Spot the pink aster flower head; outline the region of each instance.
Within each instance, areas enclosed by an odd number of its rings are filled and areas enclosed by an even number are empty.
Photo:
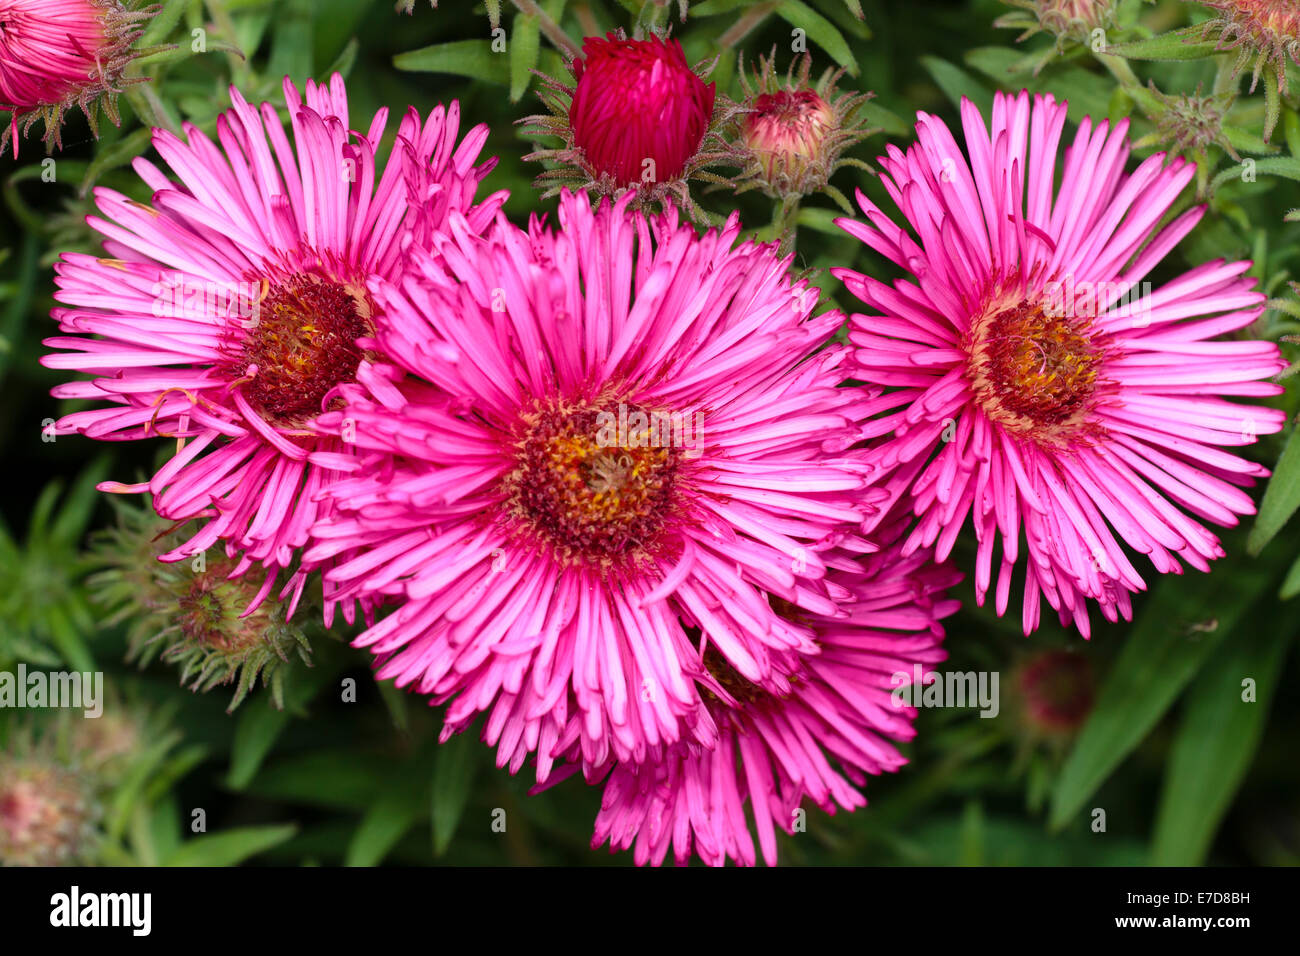
[[[12,137],[16,156],[20,125],[23,136],[37,119],[44,120],[46,149],[59,147],[63,115],[73,104],[80,105],[95,133],[100,106],[115,125],[120,122],[115,99],[127,81],[123,77],[124,68],[137,54],[131,49],[143,30],[142,22],[158,11],[156,6],[136,10],[137,4],[115,0],[0,0],[0,110],[12,112],[11,123],[0,139],[1,152]]]
[[[844,589],[827,580],[824,552],[836,545],[866,551],[857,531],[871,512],[868,469],[850,448],[870,393],[842,388],[844,351],[823,346],[843,320],[836,312],[813,317],[817,293],[787,275],[788,262],[767,246],[737,243],[738,220],[700,237],[671,210],[654,218],[629,210],[631,195],[591,210],[587,196],[563,193],[556,232],[535,219],[526,233],[507,225],[483,239],[456,215],[437,259],[417,251],[414,273],[401,283],[371,283],[388,320],[377,336],[388,366],[363,363],[344,407],[321,422],[352,432],[359,457],[353,476],[327,490],[338,514],[320,527],[309,561],[351,553],[325,576],[352,592],[395,598],[400,606],[358,639],[379,657],[379,675],[449,705],[444,737],[488,713],[483,736],[513,773],[536,751],[538,780],[545,780],[559,756],[601,766],[613,758],[638,760],[682,736],[711,742],[716,732],[695,682],[713,653],[753,684],[781,691],[790,654],[812,649],[812,630],[777,614],[772,599],[831,616]]]
[[[693,176],[718,181],[703,169],[730,154],[726,149],[706,149],[706,139],[723,146],[718,129],[735,106],[722,103],[715,112],[715,84],[703,82],[713,63],[692,69],[687,64],[679,42],[654,36],[644,40],[627,39],[620,33],[585,38],[582,55],[569,65],[575,81],[572,87],[552,79],[543,83],[541,94],[551,113],[525,118],[526,130],[563,139],[564,148],[539,150],[525,158],[553,160],[560,166],[539,176],[537,185],[549,187],[545,196],[556,195],[562,188],[589,187],[595,194],[616,195],[630,189],[636,191],[638,204],[658,204],[668,195],[693,212],[687,181]]]
[[[755,833],[764,863],[777,864],[776,829],[791,833],[801,828],[804,798],[829,813],[866,806],[860,789],[868,776],[896,770],[906,762],[891,742],[912,740],[916,713],[898,694],[943,659],[941,619],[957,610],[957,602],[945,598],[944,589],[960,579],[960,574],[932,562],[924,549],[905,556],[894,546],[832,573],[832,580],[851,595],[835,617],[822,617],[785,606],[785,612],[814,627],[816,652],[801,658],[785,692],[775,693],[752,684],[727,666],[705,656],[708,707],[719,729],[718,743],[711,749],[683,742],[672,746],[662,759],[640,764],[618,764],[610,773],[595,826],[593,848],[609,841],[612,850],[633,849],[637,864],[662,864],[671,847],[676,863],[687,864],[693,852],[707,864],[756,864]]]
[[[1040,596],[1087,637],[1089,598],[1109,620],[1130,616],[1130,594],[1147,586],[1123,546],[1145,555],[1158,573],[1180,573],[1184,562],[1202,571],[1224,551],[1202,521],[1228,526],[1255,509],[1244,489],[1267,471],[1220,448],[1249,445],[1284,426],[1283,412],[1231,402],[1230,398],[1275,396],[1282,389],[1266,380],[1286,367],[1274,343],[1219,337],[1251,326],[1265,307],[1244,262],[1209,261],[1156,290],[1146,278],[1201,218],[1204,208],[1192,208],[1161,228],[1162,218],[1195,175],[1195,165],[1156,154],[1128,173],[1127,125],[1083,123],[1058,168],[1067,108],[1052,97],[996,96],[990,127],[969,101],[962,108],[965,153],[941,120],[920,114],[915,145],[882,158],[885,188],[901,210],[905,229],[859,192],[867,222],[840,220],[841,226],[910,275],[892,284],[845,269],[832,270],[873,312],[850,318],[858,379],[891,389],[882,400],[894,410],[869,425],[866,434],[885,436],[878,458],[896,494],[911,490],[917,522],[906,547],[935,546],[942,561],[969,520],[978,538],[975,590],[982,603],[997,569],[996,608],[1006,611],[1014,566],[1024,565],[1024,632],[1039,625]]]
[[[1251,92],[1255,90],[1261,75],[1267,67],[1274,75],[1279,91],[1285,96],[1289,92],[1287,74],[1288,60],[1300,66],[1300,6],[1293,0],[1197,0],[1201,5],[1210,7],[1217,11],[1217,15],[1204,23],[1204,37],[1216,39],[1216,49],[1220,51],[1236,51],[1233,77],[1250,68],[1252,73]]]
[[[56,267],[59,308],[53,313],[65,335],[46,342],[59,351],[42,359],[47,367],[82,371],[93,378],[58,386],[55,397],[95,401],[96,407],[65,416],[55,428],[105,440],[176,438],[177,452],[149,481],[139,485],[107,484],[105,491],[150,491],[158,514],[175,521],[202,519],[200,531],[162,559],[178,561],[224,541],[237,577],[256,564],[268,570],[262,593],[269,593],[278,571],[289,566],[323,508],[315,498],[337,473],[310,462],[313,451],[344,448],[314,425],[336,386],[352,379],[381,318],[366,286],[373,277],[397,278],[412,246],[427,244],[454,209],[462,213],[462,228],[485,228],[505,197],[499,193],[475,206],[474,191],[493,163],[473,165],[489,131],[476,126],[458,146],[459,109],[439,106],[423,121],[413,109],[402,119],[392,154],[381,170],[375,152],[387,122],[387,110],[377,113],[365,134],[350,131],[344,82],[336,75],[328,86],[308,83],[305,99],[287,79],[284,86],[294,140],[287,138],[273,106],[253,107],[232,89],[233,108],[218,120],[216,143],[187,126],[188,142],[159,129],[153,144],[179,181],[142,158],[134,168],[155,194],[148,207],[106,188],[95,193],[103,217],[89,221],[105,238],[105,258],[67,253]]]

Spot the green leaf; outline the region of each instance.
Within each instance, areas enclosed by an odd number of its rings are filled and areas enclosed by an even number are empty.
[[[396,728],[403,733],[409,732],[410,722],[407,704],[408,700],[408,694],[396,686],[394,681],[390,680],[377,681],[377,686],[382,700]]]
[[[1266,175],[1279,176],[1300,181],[1300,161],[1287,157],[1267,157],[1258,160],[1250,159],[1245,161],[1254,164],[1251,168],[1253,176]],[[1210,191],[1215,192],[1233,179],[1245,181],[1243,177],[1248,167],[1244,163],[1230,165],[1217,174],[1212,181]]]
[[[839,29],[830,21],[800,0],[784,0],[776,9],[776,13],[796,28],[803,30],[809,39],[818,45],[853,76],[857,76],[859,72],[858,64]]]
[[[318,666],[308,669],[293,669],[288,674],[284,710],[274,708],[268,700],[263,705],[243,709],[238,716],[231,749],[231,765],[226,778],[226,785],[237,790],[245,789],[256,775],[263,761],[288,723],[291,714],[302,712],[306,704],[313,699],[320,690],[336,676],[336,669],[326,666]]]
[[[1272,145],[1247,130],[1225,124],[1221,126],[1221,131],[1224,137],[1231,146],[1239,152],[1259,154],[1269,154],[1278,152],[1278,147]]]
[[[141,802],[135,806],[129,828],[131,849],[141,866],[157,866],[162,859],[171,855],[180,846],[180,810],[175,794],[168,794],[156,807]]]
[[[984,855],[984,817],[982,807],[977,800],[972,799],[967,801],[963,810],[960,827],[960,843],[958,864],[964,866],[981,866]]]
[[[859,108],[859,113],[867,120],[869,127],[880,128],[887,136],[902,137],[912,136],[913,126],[895,113],[873,101],[868,101]]]
[[[388,792],[364,815],[347,848],[344,865],[360,867],[374,866],[382,862],[392,848],[414,824],[419,814],[420,802],[403,792]]]
[[[1201,26],[1192,26],[1146,39],[1128,42],[1107,47],[1106,54],[1132,59],[1164,61],[1199,59],[1214,55],[1216,41],[1201,41],[1202,30]]]
[[[288,0],[277,9],[273,43],[267,69],[271,76],[289,76],[300,88],[313,73],[313,42],[314,0]]]
[[[859,0],[807,0],[832,21],[836,23],[844,34],[852,39],[867,40],[873,36],[861,8]]]
[[[435,856],[441,856],[450,844],[462,816],[472,788],[476,768],[475,760],[477,745],[470,733],[461,733],[454,736],[439,748],[435,766],[432,789],[431,812]]]
[[[499,55],[492,51],[490,40],[467,40],[438,44],[396,55],[392,62],[397,69],[410,72],[427,72],[446,73],[464,76],[499,85],[506,84],[506,77],[500,67]]]
[[[1293,157],[1300,156],[1300,115],[1288,108],[1283,111],[1283,124],[1284,134],[1287,144],[1288,151]]]
[[[350,810],[366,810],[378,800],[384,789],[386,774],[391,771],[391,760],[379,754],[359,754],[347,747],[328,750],[320,749],[304,755],[276,761],[263,767],[246,789],[248,793],[274,800],[304,803],[311,806]]]
[[[238,715],[231,748],[231,763],[226,780],[226,785],[235,790],[242,790],[252,781],[266,756],[289,721],[290,715],[287,710],[277,710],[266,701],[263,705],[244,708]]]
[[[37,277],[42,271],[37,267],[41,243],[37,231],[25,231],[22,241],[17,284],[10,296],[0,322],[0,332],[7,344],[18,340],[33,311],[30,307],[35,290]],[[21,201],[14,186],[19,174],[15,173],[5,184],[5,197],[12,203]],[[13,350],[0,348],[0,382],[5,377]],[[38,226],[41,221],[39,214],[31,210],[30,217]],[[30,164],[27,168],[33,170],[40,168],[37,164]],[[6,249],[3,257],[7,259],[10,251]]]
[[[176,25],[185,9],[189,4],[190,0],[165,0],[161,10],[152,16],[149,22],[148,27],[138,42],[138,47],[144,49],[162,42]]]
[[[69,618],[66,607],[59,604],[52,604],[46,610],[45,618],[50,630],[50,641],[72,670],[84,673],[93,673],[96,669],[93,657],[85,642]]]
[[[143,803],[149,804],[168,796],[171,789],[179,780],[209,757],[208,746],[201,744],[192,744],[185,747],[174,755],[167,758],[153,775],[143,790]]]
[[[336,72],[348,78],[354,65],[359,51],[359,44],[356,39],[352,37],[344,46],[336,58],[324,72],[324,76],[331,76]]]
[[[143,752],[134,757],[127,775],[106,801],[106,830],[110,840],[115,840],[123,834],[129,821],[132,808],[137,805],[151,778],[181,737],[178,733],[170,733],[149,744]]]
[[[41,667],[49,669],[57,668],[63,661],[61,657],[42,645],[25,638],[11,639],[6,649],[12,655],[16,661],[21,661]]]
[[[531,77],[530,71],[537,65],[540,41],[539,16],[519,14],[513,20],[510,48],[510,73],[511,77],[510,100],[517,103],[527,90]]]
[[[1013,78],[1025,76],[1032,73],[1040,58],[1038,54],[1028,55],[999,46],[978,48],[968,51],[963,58],[966,64],[984,73],[999,84],[1009,84]]]
[[[1253,759],[1263,733],[1269,708],[1278,692],[1278,677],[1288,644],[1300,628],[1300,617],[1279,620],[1275,615],[1259,616],[1220,651],[1213,666],[1204,669],[1188,692],[1182,721],[1169,759],[1153,837],[1152,864],[1162,866],[1195,866],[1203,863],[1214,836]],[[1254,701],[1243,701],[1245,677],[1255,681]]]
[[[1234,576],[1213,575],[1190,582],[1180,577],[1164,578],[1155,588],[1133,626],[1091,713],[1060,773],[1053,795],[1049,825],[1056,830],[1072,819],[1125,758],[1141,743],[1249,606],[1258,598],[1273,578],[1267,567],[1254,563],[1241,565]]]
[[[1257,518],[1248,538],[1247,547],[1250,554],[1258,555],[1288,521],[1300,505],[1300,439],[1299,428],[1293,431],[1280,457],[1263,497]]]
[[[800,208],[796,221],[798,225],[842,239],[847,234],[834,221],[842,216],[840,212],[823,208],[809,207]]]
[[[1300,555],[1298,555],[1288,572],[1279,591],[1279,597],[1283,600],[1288,600],[1300,593]]]
[[[723,13],[732,13],[747,7],[755,0],[706,0],[696,8],[694,4],[690,10],[690,17],[715,17]]]
[[[691,6],[689,12],[691,18],[709,17],[733,12],[749,6],[754,0],[704,0],[704,2]]]
[[[186,842],[166,858],[162,866],[234,866],[255,855],[289,840],[298,831],[295,824],[239,828],[221,833],[203,835]]]
[[[105,172],[131,162],[149,147],[153,133],[151,128],[144,128],[134,131],[110,146],[101,150],[88,166],[79,190],[83,195],[87,194]]]
[[[963,98],[969,98],[984,115],[990,115],[994,96],[985,86],[965,71],[953,64],[940,58],[927,56],[921,58],[921,64],[931,75],[939,87],[959,109]]]
[[[86,531],[93,511],[100,502],[100,497],[96,486],[108,475],[109,463],[107,456],[100,456],[78,475],[50,528],[49,538],[52,543],[65,547],[77,546]]]

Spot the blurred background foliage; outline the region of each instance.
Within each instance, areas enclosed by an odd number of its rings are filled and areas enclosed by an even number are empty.
[[[155,658],[143,669],[126,663],[131,626],[93,602],[89,582],[111,548],[115,511],[94,483],[144,472],[156,450],[51,438],[44,428],[72,406],[48,397],[61,375],[38,365],[53,303],[51,265],[61,251],[98,248],[84,221],[96,183],[148,200],[129,160],[148,150],[148,126],[191,123],[211,133],[233,81],[249,100],[279,100],[281,79],[348,75],[354,127],[377,110],[459,99],[466,121],[491,124],[487,153],[501,158],[487,186],[512,192],[506,210],[517,222],[554,205],[538,201],[517,120],[540,109],[532,67],[563,77],[561,59],[534,14],[517,14],[511,2],[415,1],[409,16],[390,0],[168,0],[142,42],[174,45],[133,67],[153,78],[123,99],[123,124],[95,139],[75,115],[52,167],[34,141],[0,161],[0,440],[7,482],[0,503],[0,667],[103,669],[111,691],[102,724],[17,710],[0,711],[0,773],[33,759],[71,768],[88,793],[95,836],[77,856],[93,863],[478,864],[630,863],[630,856],[588,849],[600,791],[575,780],[530,797],[528,776],[509,777],[470,733],[438,746],[439,711],[373,678],[366,653],[349,648],[350,630],[307,625],[312,654],[281,666],[282,710],[260,686],[232,713],[229,687],[198,695],[179,686],[177,668]],[[909,768],[868,785],[869,809],[830,817],[810,808],[807,833],[781,840],[786,864],[1294,864],[1300,861],[1299,656],[1291,652],[1300,626],[1300,536],[1289,519],[1300,501],[1300,444],[1292,427],[1251,450],[1276,472],[1257,523],[1223,533],[1227,555],[1207,578],[1195,572],[1154,582],[1129,625],[1100,625],[1089,643],[1051,623],[1027,640],[1017,622],[973,606],[969,582],[957,588],[965,609],[949,622],[945,669],[999,672],[1002,709],[991,719],[972,709],[922,710]],[[816,68],[844,67],[843,89],[874,92],[867,116],[879,132],[850,154],[870,162],[889,143],[905,148],[917,109],[954,121],[962,95],[987,108],[995,89],[1048,91],[1071,102],[1071,118],[1130,118],[1139,157],[1172,145],[1200,163],[1199,192],[1210,214],[1163,267],[1158,282],[1206,259],[1248,257],[1274,305],[1254,333],[1279,340],[1295,334],[1300,313],[1289,285],[1300,251],[1300,120],[1297,70],[1285,96],[1267,74],[1254,92],[1197,28],[1212,12],[1181,0],[1121,0],[1102,46],[1041,31],[1015,42],[1035,21],[1036,0],[1013,5],[996,0],[703,0],[688,7],[635,0],[541,0],[540,8],[571,35],[670,24],[692,62],[719,56],[712,78],[723,93],[739,96],[738,69],[774,48],[784,71],[795,29],[803,31]],[[806,199],[798,215],[797,259],[802,269],[844,265],[885,277],[893,268],[833,226],[837,204],[823,194]],[[697,197],[715,215],[737,208],[760,233],[774,217],[770,199],[722,190]],[[832,181],[847,196],[859,187],[883,204],[884,192],[865,172],[844,168]],[[1213,98],[1210,125],[1204,101],[1189,132],[1187,97]],[[834,304],[853,309],[821,272],[813,274]],[[1243,678],[1256,681],[1256,703],[1241,703]],[[504,53],[492,51],[494,22],[508,39]],[[1279,400],[1295,412],[1296,388]]]

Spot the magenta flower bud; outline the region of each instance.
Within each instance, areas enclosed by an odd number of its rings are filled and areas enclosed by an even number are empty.
[[[715,84],[705,84],[687,64],[679,42],[652,37],[646,40],[624,40],[611,34],[605,38],[589,37],[583,42],[584,57],[573,64],[577,83],[569,113],[575,147],[580,148],[594,176],[609,176],[618,187],[664,182],[682,177],[689,160],[699,151],[712,116],[715,96]]]
[[[12,112],[11,125],[0,140],[0,149],[13,137],[15,156],[20,125],[23,136],[37,118],[44,120],[46,148],[60,147],[60,129],[64,113],[75,104],[80,106],[97,134],[97,110],[101,107],[115,126],[119,121],[115,100],[126,82],[122,73],[136,54],[131,48],[142,31],[141,21],[153,15],[157,8],[130,10],[119,0],[0,0],[0,109]]]

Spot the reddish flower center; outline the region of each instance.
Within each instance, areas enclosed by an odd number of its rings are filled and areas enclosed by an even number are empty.
[[[511,514],[564,562],[605,566],[637,563],[653,553],[669,519],[676,511],[683,450],[670,444],[651,444],[625,440],[618,427],[619,412],[610,407],[560,402],[540,406],[522,416],[515,446],[516,467],[503,480]],[[628,419],[645,411],[625,404]]]
[[[17,781],[11,788],[0,794],[0,826],[13,840],[21,839],[34,822],[39,812],[39,802],[29,781]]]
[[[353,380],[363,354],[355,339],[370,333],[371,308],[363,288],[310,273],[298,273],[264,283],[265,293],[255,307],[243,345],[239,376],[248,380],[242,387],[248,402],[271,423],[290,427],[303,424],[322,411],[322,404],[328,393],[338,385]]]
[[[1020,673],[1019,682],[1030,718],[1039,728],[1051,732],[1067,732],[1080,726],[1092,708],[1094,697],[1092,673],[1088,659],[1070,652],[1055,651],[1042,654],[1028,663]]]
[[[1102,355],[1082,321],[1044,309],[1042,304],[1023,302],[993,311],[973,322],[970,334],[968,372],[975,395],[989,418],[1018,436],[1051,442],[1076,431],[1083,423],[1098,381]]]

